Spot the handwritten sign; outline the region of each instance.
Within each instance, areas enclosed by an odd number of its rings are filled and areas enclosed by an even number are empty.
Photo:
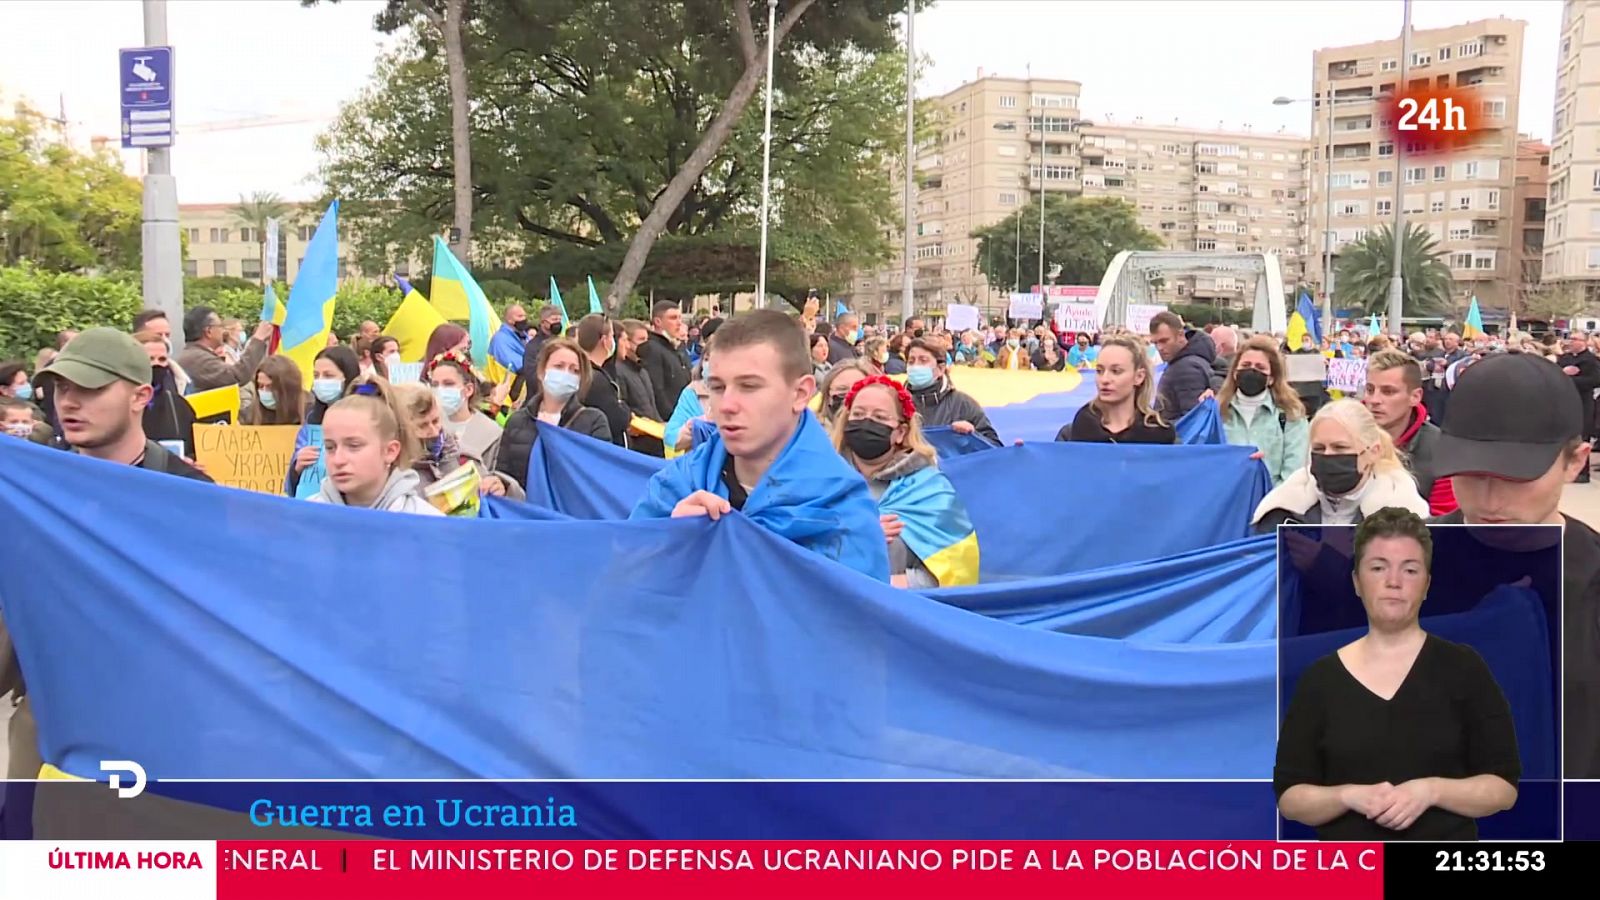
[[[976,329],[981,326],[979,308],[971,305],[951,304],[946,308],[946,326],[949,331],[955,333]]]
[[[1366,383],[1367,365],[1365,359],[1329,359],[1327,363],[1327,372],[1326,385],[1331,390],[1337,390],[1347,393],[1359,394],[1363,392]]]
[[[241,426],[196,424],[194,428],[197,461],[211,478],[219,484],[265,493],[281,494],[292,456],[298,426],[288,425],[264,426]]]
[[[1148,335],[1150,330],[1150,320],[1159,313],[1166,311],[1167,307],[1163,305],[1128,304],[1127,309],[1127,318],[1126,327],[1135,334],[1142,335]]]
[[[1011,293],[1009,307],[1009,315],[1010,319],[1040,320],[1043,316],[1043,296],[1039,294],[1027,293]]]
[[[391,383],[416,383],[421,381],[423,363],[418,362],[410,363],[395,363],[388,366],[389,379]]]
[[[1055,318],[1059,330],[1076,333],[1083,332],[1092,333],[1100,330],[1099,316],[1093,303],[1066,302],[1056,305]]]

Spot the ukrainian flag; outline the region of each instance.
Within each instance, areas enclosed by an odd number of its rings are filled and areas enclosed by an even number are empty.
[[[445,319],[468,320],[473,366],[485,370],[489,359],[488,348],[496,316],[485,294],[462,263],[453,255],[440,237],[435,236],[431,303]]]
[[[879,512],[897,515],[904,527],[901,537],[907,545],[924,563],[942,587],[978,584],[980,556],[978,538],[966,509],[948,478],[932,466],[892,481],[879,503]]]
[[[274,286],[269,282],[264,286],[263,299],[263,307],[260,317],[260,321],[270,323],[275,326],[269,345],[269,353],[277,353],[281,337],[280,330],[286,315],[285,305],[276,296]]]
[[[308,384],[312,378],[312,369],[315,355],[326,347],[332,321],[338,284],[338,264],[339,254],[337,230],[338,200],[334,200],[327,209],[307,248],[291,289],[280,330],[281,353],[288,356],[298,364]]]
[[[1474,295],[1471,299],[1469,310],[1462,328],[1462,338],[1468,340],[1486,336],[1477,299]]]
[[[1299,294],[1297,305],[1289,320],[1286,335],[1286,343],[1291,348],[1298,348],[1303,337],[1309,334],[1313,339],[1314,344],[1320,345],[1322,338],[1317,312],[1309,294],[1303,290]]]
[[[589,298],[589,314],[604,314],[604,308],[593,281],[592,276],[588,276],[587,283]]]
[[[550,278],[550,301],[558,307],[561,316],[562,330],[563,336],[570,325],[569,316],[555,279],[552,275]]]
[[[422,362],[428,340],[438,326],[446,323],[446,319],[428,302],[427,298],[404,278],[396,274],[395,280],[403,295],[403,300],[383,329],[383,333],[399,341],[402,362]]]

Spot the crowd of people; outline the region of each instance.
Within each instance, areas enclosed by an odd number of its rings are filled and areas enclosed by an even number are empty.
[[[210,480],[194,461],[195,416],[184,395],[233,386],[240,392],[239,422],[299,429],[283,493],[319,503],[437,516],[427,489],[469,467],[481,494],[522,498],[528,486],[530,453],[542,428],[561,428],[646,455],[671,457],[634,510],[634,517],[720,516],[734,510],[809,549],[884,581],[913,589],[971,583],[977,578],[977,537],[926,436],[938,427],[1000,445],[1000,437],[979,402],[958,388],[963,367],[1095,371],[1095,394],[1057,434],[1062,441],[1174,444],[1176,421],[1204,402],[1215,401],[1227,443],[1251,447],[1273,484],[1251,522],[1261,532],[1284,523],[1357,524],[1382,509],[1398,508],[1449,523],[1565,523],[1569,658],[1590,661],[1569,671],[1568,696],[1600,704],[1600,534],[1559,512],[1562,486],[1587,479],[1600,367],[1590,336],[1574,333],[1562,347],[1516,335],[1465,340],[1452,331],[1360,340],[1352,329],[1292,348],[1281,335],[1189,326],[1169,311],[1153,317],[1147,336],[1109,328],[1105,334],[1070,334],[1045,325],[950,333],[917,317],[884,334],[847,312],[822,322],[812,302],[798,316],[767,310],[689,320],[675,301],[652,307],[648,321],[588,315],[564,328],[560,308],[546,305],[532,321],[520,304],[510,305],[488,351],[512,376],[494,384],[471,364],[471,335],[457,324],[441,325],[428,340],[420,383],[391,384],[399,346],[373,323],[316,354],[308,387],[297,363],[270,353],[271,325],[252,331],[201,306],[184,315],[181,351],[163,314],[144,311],[124,331],[104,327],[66,334],[35,370],[20,362],[0,365],[0,424],[8,435],[181,477]],[[1297,352],[1367,360],[1364,391],[1349,397],[1290,379],[1289,358]]]

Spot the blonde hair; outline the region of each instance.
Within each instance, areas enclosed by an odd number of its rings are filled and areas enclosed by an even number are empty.
[[[1306,418],[1306,410],[1300,398],[1288,382],[1284,362],[1275,339],[1266,335],[1254,335],[1238,348],[1223,385],[1217,392],[1217,401],[1220,409],[1226,411],[1236,391],[1236,377],[1243,357],[1247,352],[1256,351],[1262,353],[1268,360],[1271,381],[1270,390],[1275,407],[1287,420],[1294,421]]]
[[[899,391],[884,384],[872,384],[860,389],[882,388],[889,391],[894,395],[897,424],[906,424],[907,430],[902,446],[913,454],[922,456],[931,464],[937,464],[937,452],[923,434],[921,413],[914,413],[908,420],[904,415]],[[857,458],[844,441],[850,406],[842,406],[839,413],[830,426],[833,445],[843,458],[853,466],[857,466]]]
[[[1101,361],[1105,349],[1112,347],[1121,347],[1131,354],[1135,371],[1145,373],[1143,383],[1135,387],[1134,402],[1136,415],[1140,416],[1148,427],[1163,427],[1168,424],[1153,405],[1155,376],[1146,349],[1146,343],[1141,337],[1131,334],[1106,335],[1100,347]],[[1103,409],[1097,396],[1088,403],[1096,415],[1103,417]]]
[[[1322,407],[1311,420],[1312,429],[1321,420],[1330,419],[1343,426],[1356,442],[1363,444],[1366,449],[1377,447],[1377,458],[1374,463],[1374,471],[1405,471],[1405,466],[1389,433],[1379,426],[1373,415],[1360,401],[1344,397]]]
[[[401,404],[398,389],[384,378],[374,374],[353,381],[346,395],[331,405],[328,409],[349,409],[368,413],[382,440],[396,440],[400,445],[400,455],[393,464],[394,469],[409,468],[418,456],[419,443],[414,434],[406,408]],[[372,393],[359,393],[365,389]]]

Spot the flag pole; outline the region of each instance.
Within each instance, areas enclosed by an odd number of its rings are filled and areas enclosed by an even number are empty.
[[[765,98],[765,126],[763,136],[763,166],[759,271],[757,288],[756,309],[765,308],[767,295],[766,288],[768,248],[770,190],[770,164],[771,158],[773,77],[776,31],[775,15],[777,0],[768,0],[768,17]]]

